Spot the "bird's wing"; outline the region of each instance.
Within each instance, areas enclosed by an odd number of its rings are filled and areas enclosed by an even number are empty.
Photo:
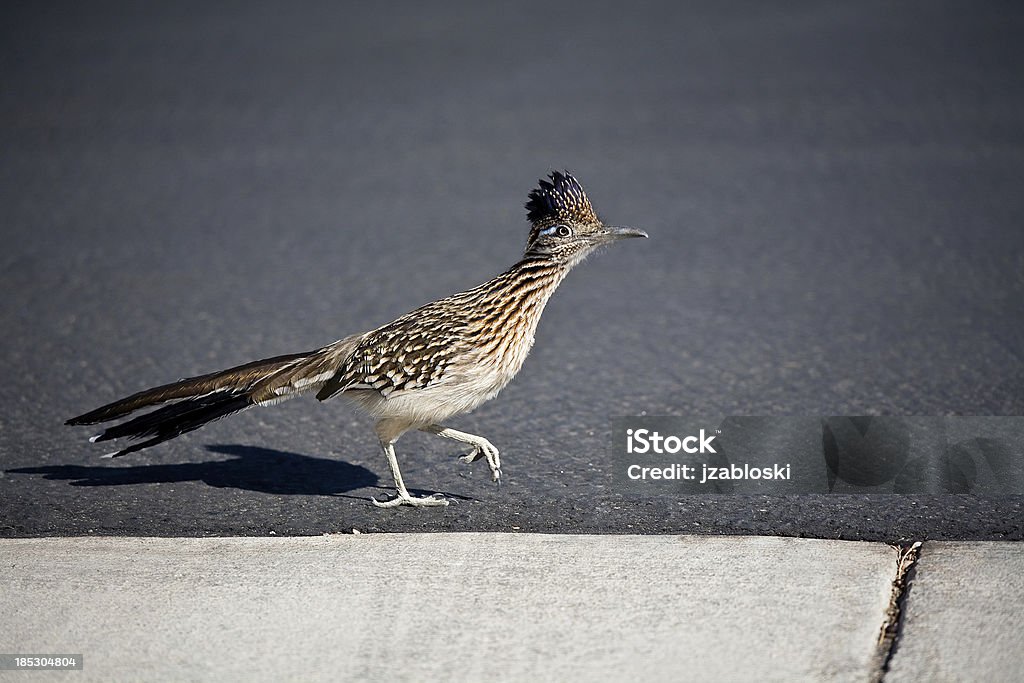
[[[450,315],[434,314],[427,306],[362,336],[349,354],[346,360],[318,391],[317,398],[322,401],[340,392],[352,389],[374,390],[386,398],[404,392],[420,389],[440,380],[461,347],[464,336],[464,327]]]

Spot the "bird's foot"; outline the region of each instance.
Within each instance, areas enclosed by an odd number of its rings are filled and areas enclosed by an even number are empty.
[[[472,463],[482,458],[486,458],[489,467],[492,473],[492,481],[500,483],[501,470],[499,450],[488,441],[484,440],[483,443],[476,445],[472,451],[466,455],[460,456],[460,460],[466,463]]]
[[[445,498],[440,494],[436,494],[420,497],[412,496],[407,493],[397,492],[394,498],[384,501],[380,501],[375,498],[371,497],[371,502],[376,506],[382,508],[390,508],[405,505],[417,507],[449,506],[449,500]]]

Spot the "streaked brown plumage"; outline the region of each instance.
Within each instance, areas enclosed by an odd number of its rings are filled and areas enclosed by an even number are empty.
[[[145,448],[193,430],[221,417],[258,405],[268,405],[313,391],[320,401],[340,394],[377,419],[376,430],[395,480],[396,498],[376,505],[445,505],[448,501],[438,496],[419,498],[409,494],[402,479],[393,445],[403,433],[415,428],[468,444],[474,449],[462,459],[468,463],[485,457],[496,482],[500,477],[500,452],[486,439],[442,426],[446,419],[471,410],[495,396],[519,371],[533,343],[534,333],[546,303],[567,273],[596,247],[624,237],[647,237],[641,230],[606,227],[596,215],[582,187],[571,174],[555,172],[531,192],[527,206],[531,229],[523,258],[499,276],[472,289],[427,304],[375,330],[345,338],[314,351],[271,358],[140,392],[67,421],[70,425],[91,424],[121,418],[140,408],[168,404],[95,435],[93,442],[126,437],[138,441],[108,456],[115,457]]]

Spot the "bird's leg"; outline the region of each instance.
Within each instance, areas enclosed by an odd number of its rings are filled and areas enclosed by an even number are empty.
[[[407,505],[419,507],[430,506],[447,506],[450,502],[439,494],[422,497],[414,497],[407,490],[400,472],[394,448],[394,442],[381,440],[381,445],[387,458],[390,469],[394,479],[396,490],[396,496],[392,499],[385,501],[379,501],[371,496],[371,501],[375,506],[387,508]]]
[[[499,451],[492,443],[485,438],[435,424],[422,428],[423,431],[458,441],[473,446],[473,450],[469,453],[460,457],[463,462],[470,463],[474,462],[482,457],[486,459],[492,473],[492,480],[500,483],[501,469]]]

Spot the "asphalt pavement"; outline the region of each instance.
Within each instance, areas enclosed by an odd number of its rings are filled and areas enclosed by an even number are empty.
[[[612,488],[607,440],[612,417],[627,415],[1019,415],[1024,409],[1023,233],[1024,107],[1022,12],[1017,6],[870,2],[793,5],[670,3],[636,6],[540,3],[505,8],[473,4],[377,6],[336,4],[5,5],[0,11],[0,175],[3,380],[0,395],[0,535],[269,535],[347,531],[514,530],[616,533],[750,533],[869,539],[1021,539],[1021,496],[689,496],[624,494]],[[517,259],[527,232],[522,205],[538,177],[561,167],[574,171],[607,221],[644,228],[652,238],[607,249],[572,274],[549,305],[525,370],[501,396],[452,425],[487,437],[502,449],[506,485],[495,492],[485,472],[458,464],[450,444],[418,434],[398,443],[406,479],[415,490],[445,492],[458,502],[445,510],[381,512],[365,501],[386,491],[389,477],[368,421],[338,402],[300,401],[244,414],[123,461],[102,461],[86,430],[62,427],[65,418],[145,387],[267,356],[305,350],[387,321],[421,303],[480,283]]]

